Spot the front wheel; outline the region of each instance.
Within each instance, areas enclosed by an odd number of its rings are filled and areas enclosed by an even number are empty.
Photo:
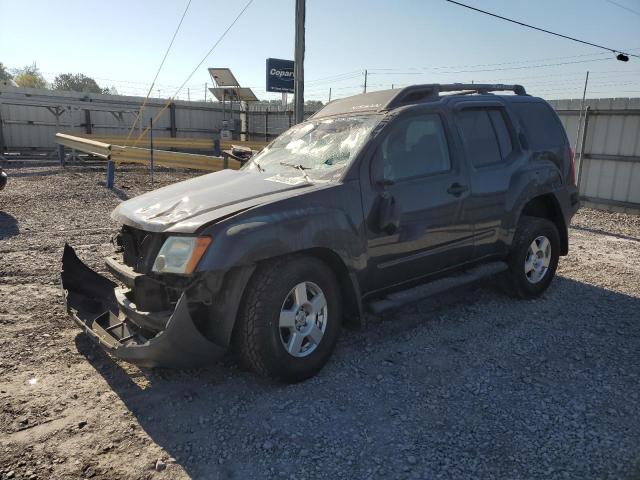
[[[258,269],[247,286],[239,314],[236,335],[236,341],[242,363],[250,369],[261,375],[292,382],[302,381],[316,374],[328,360],[336,343],[341,323],[341,307],[340,294],[335,277],[327,265],[315,258],[297,255],[263,263]]]
[[[550,221],[543,218],[523,216],[520,220],[515,236],[513,246],[508,258],[509,269],[506,273],[505,277],[507,288],[510,292],[521,298],[532,298],[540,295],[547,289],[553,279],[559,260],[560,241],[557,227]]]

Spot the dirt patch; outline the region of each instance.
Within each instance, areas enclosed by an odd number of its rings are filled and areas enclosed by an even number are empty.
[[[46,167],[8,168],[9,182],[0,201],[0,478],[378,478],[638,478],[640,474],[640,264],[640,217],[582,210],[570,230],[571,254],[561,260],[558,276],[547,293],[536,301],[517,301],[503,295],[492,283],[461,288],[380,317],[371,317],[367,331],[345,331],[329,365],[318,376],[302,384],[283,386],[255,378],[228,361],[201,370],[144,370],[113,360],[76,329],[63,310],[58,275],[63,244],[69,241],[91,266],[103,272],[102,257],[111,251],[111,237],[117,228],[108,214],[122,199],[150,190],[148,172],[136,167],[118,171],[115,193],[104,188],[105,171],[100,167]],[[194,175],[160,170],[156,175],[156,187]]]

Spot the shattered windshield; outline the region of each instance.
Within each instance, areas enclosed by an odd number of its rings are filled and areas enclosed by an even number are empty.
[[[276,139],[249,162],[245,168],[276,175],[284,181],[288,178],[299,177],[308,181],[334,179],[341,175],[345,168],[353,159],[368,138],[370,132],[381,119],[379,115],[366,115],[321,119],[302,123],[291,128]]]

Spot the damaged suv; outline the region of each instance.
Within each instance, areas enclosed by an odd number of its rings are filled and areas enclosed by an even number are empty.
[[[551,283],[560,256],[568,253],[567,227],[578,206],[572,153],[559,118],[544,100],[530,96],[518,85],[432,84],[368,93],[331,102],[305,122],[290,128],[238,171],[225,170],[164,187],[119,204],[111,216],[123,225],[117,239],[118,251],[105,262],[117,283],[94,272],[82,263],[69,245],[65,246],[62,277],[68,312],[87,333],[118,358],[144,366],[186,366],[207,364],[233,348],[244,364],[258,373],[288,381],[300,381],[317,373],[329,359],[343,324],[360,324],[366,307],[375,312],[488,275],[501,274],[514,295],[526,298],[541,294]],[[490,92],[514,92],[498,96]]]

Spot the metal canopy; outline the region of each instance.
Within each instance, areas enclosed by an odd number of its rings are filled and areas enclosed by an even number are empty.
[[[239,87],[239,83],[229,68],[209,68],[208,70],[213,80],[218,87]]]
[[[251,89],[246,87],[240,87],[228,88],[219,87],[215,88],[209,88],[210,92],[215,96],[218,101],[243,101],[247,102],[254,101],[258,101],[258,99]]]

